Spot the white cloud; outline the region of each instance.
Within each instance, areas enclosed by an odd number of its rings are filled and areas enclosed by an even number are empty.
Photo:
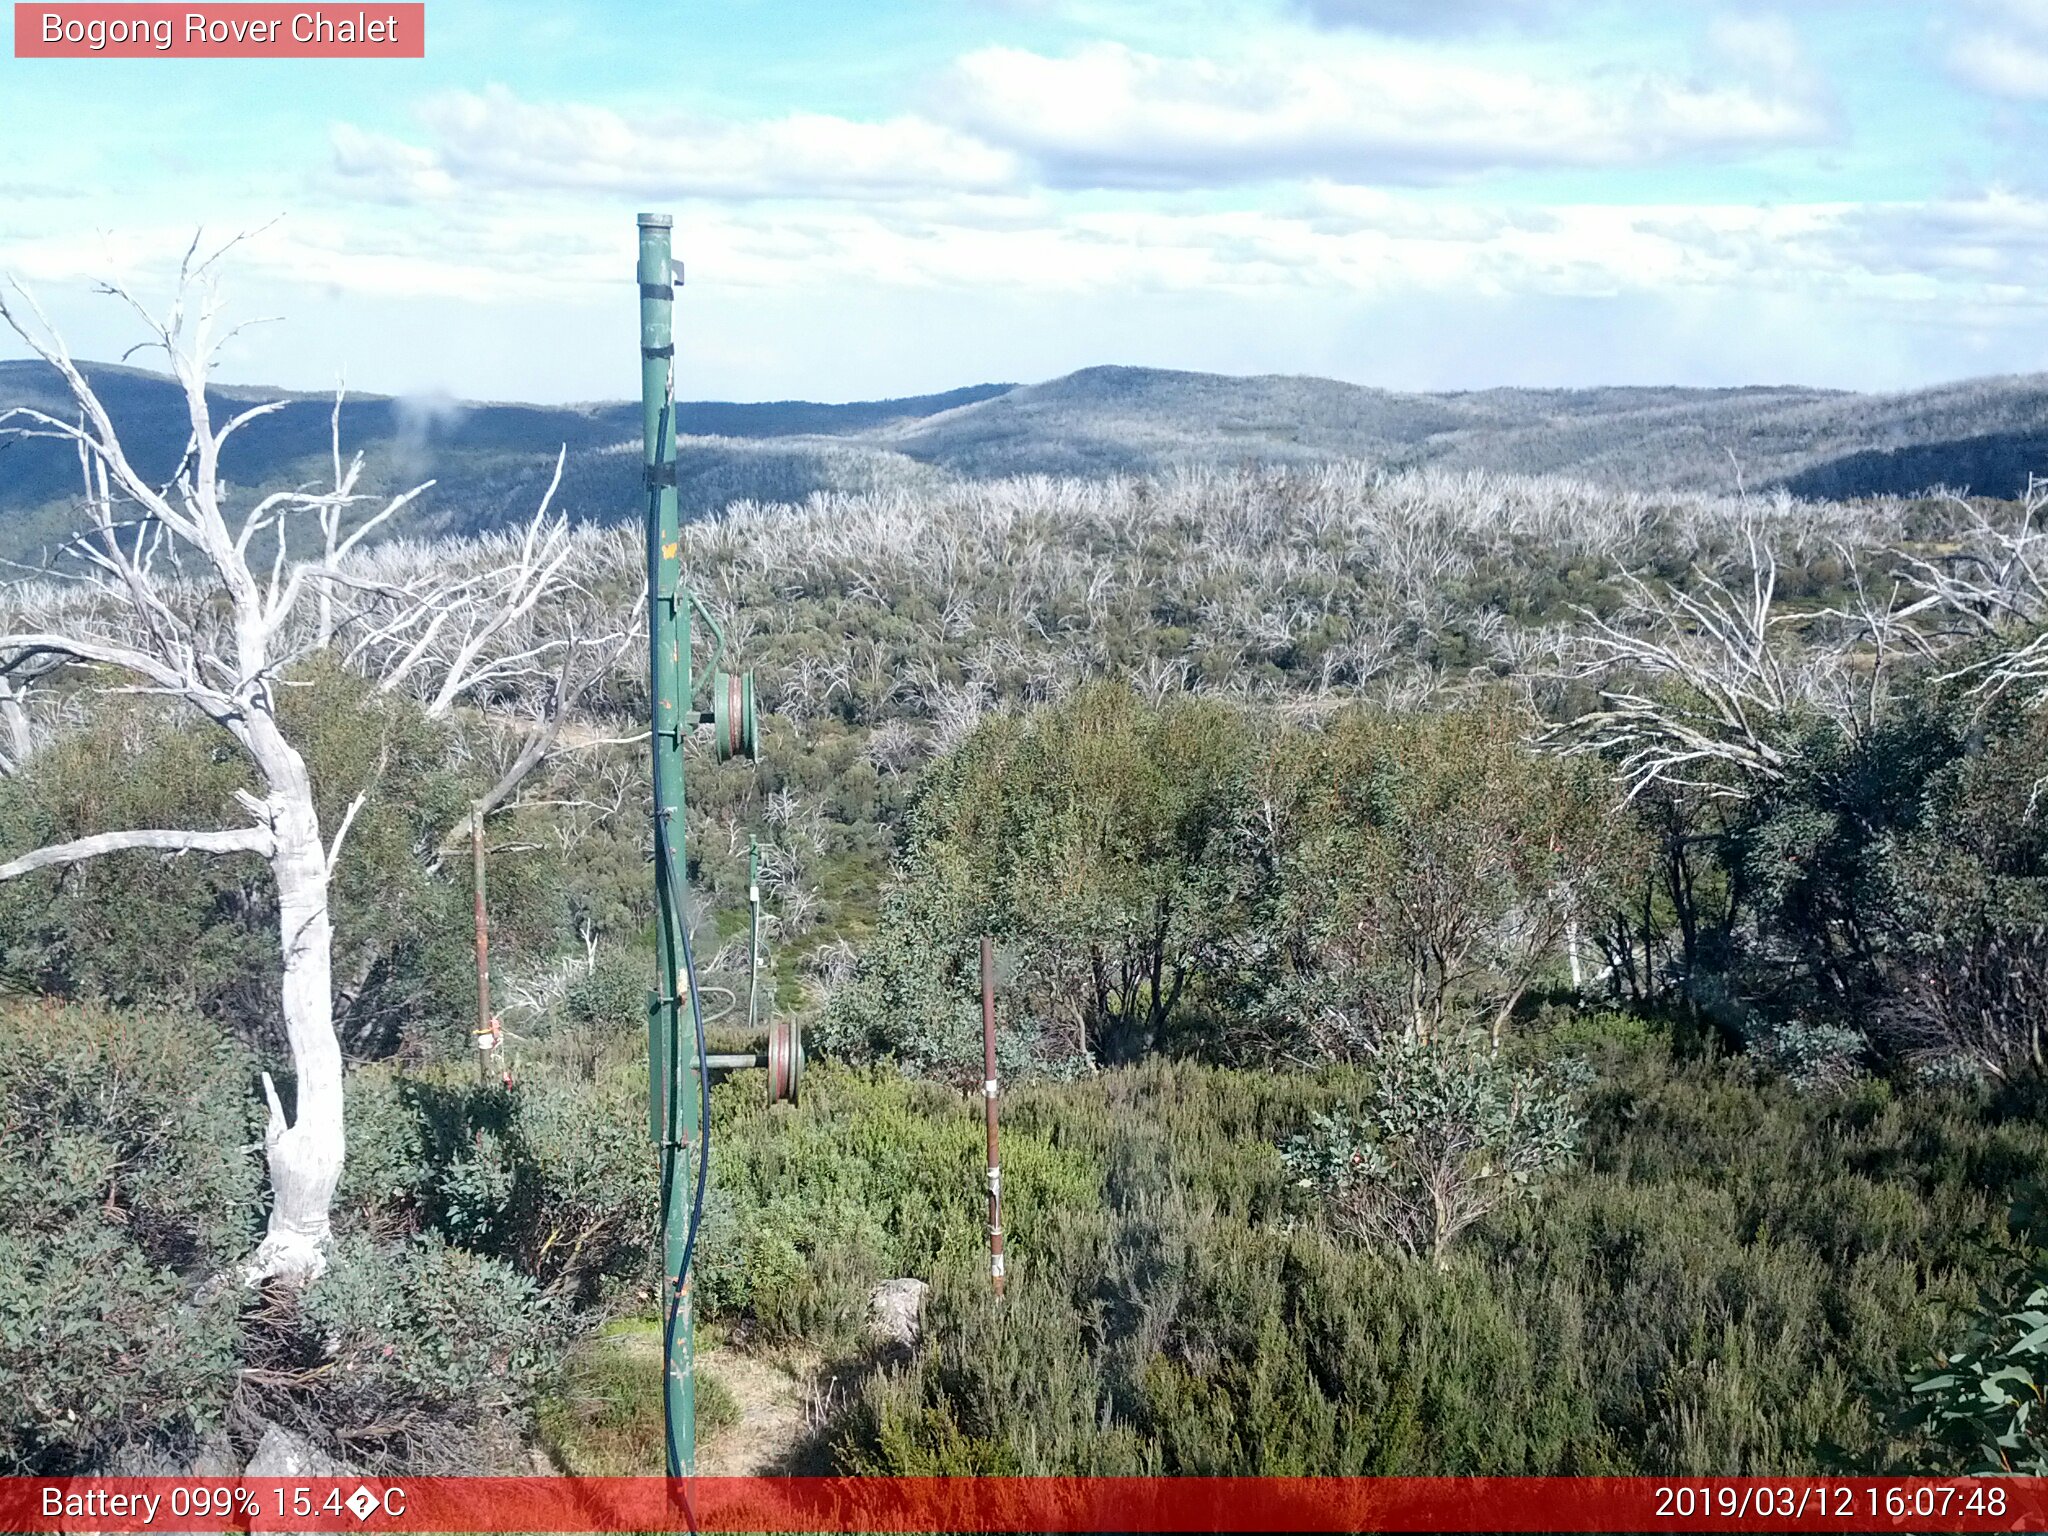
[[[1804,82],[1810,77],[1810,64],[1797,30],[1782,15],[1725,13],[1714,17],[1706,31],[1707,50],[1719,61],[1756,79],[1784,82]]]
[[[2016,100],[2048,100],[2048,0],[1977,0],[1964,11],[1970,20],[1955,34],[1947,55],[1950,72],[1964,84],[1989,95]]]
[[[1829,132],[1826,116],[1803,92],[1769,83],[1696,83],[1647,72],[1574,81],[1464,63],[1439,54],[1347,47],[1231,59],[1167,58],[1104,42],[1058,58],[1006,47],[981,50],[958,61],[948,102],[951,118],[996,145],[1033,160],[1047,181],[1058,186],[1188,187],[1307,177],[1394,183],[1429,182],[1499,168],[1625,166],[1815,140]]]
[[[937,89],[928,113],[870,122],[812,113],[751,122],[674,117],[645,126],[601,105],[530,102],[501,87],[432,97],[417,113],[423,132],[410,139],[339,123],[331,131],[334,169],[352,194],[394,202],[444,200],[462,192],[582,191],[616,197],[889,201],[1014,195],[1029,188],[1197,188],[1316,178],[1387,184],[1433,183],[1496,169],[1637,166],[1691,156],[1720,156],[1826,136],[1830,122],[1794,34],[1781,21],[1727,19],[1711,32],[1712,78],[1696,80],[1643,71],[1565,77],[1466,63],[1440,53],[1343,41],[1218,58],[1160,56],[1105,42],[1059,57],[1013,48],[988,48],[961,57]]]
[[[1987,94],[2014,99],[2048,100],[2048,45],[2037,44],[2020,37],[1982,30],[1972,30],[1959,37],[1951,48],[1948,59],[1952,70],[1963,82]]]
[[[494,86],[480,93],[456,92],[431,99],[419,113],[430,142],[424,147],[342,123],[332,133],[336,171],[358,185],[400,202],[445,197],[459,189],[580,191],[649,197],[872,199],[954,192],[996,192],[1014,184],[1020,169],[1013,155],[916,116],[868,123],[820,114],[796,114],[756,123],[671,117],[644,127],[607,108],[577,103],[533,103]]]
[[[1268,209],[1080,208],[1051,202],[703,203],[683,212],[676,239],[695,288],[738,295],[815,292],[827,283],[849,295],[930,291],[1053,295],[1244,294],[1282,290],[1380,298],[1429,293],[1447,301],[1504,296],[1592,298],[1702,291],[1823,295],[1917,304],[2048,305],[2033,277],[2048,258],[2048,199],[2009,191],[1938,201],[1880,203],[1519,205],[1447,201],[1394,190],[1330,182],[1305,184]],[[527,306],[601,301],[631,267],[632,230],[628,216],[563,218],[558,201],[540,196],[289,216],[241,249],[235,266],[267,283],[333,296]],[[12,246],[9,265],[43,284],[120,274],[155,285],[190,230],[161,224],[126,228],[118,241],[54,232]]]
[[[1996,189],[1980,197],[1924,203],[1879,204],[1859,208],[1845,220],[1845,248],[1860,269],[1878,275],[1944,283],[1992,297],[2015,289],[2036,304],[2048,302],[2037,277],[2048,257],[2048,201]]]
[[[1267,209],[1012,207],[1010,216],[958,220],[941,204],[707,203],[681,213],[676,241],[690,271],[691,330],[723,337],[718,390],[855,397],[884,391],[875,357],[890,358],[892,386],[941,387],[971,377],[1037,377],[1040,364],[1162,358],[1181,366],[1327,370],[1363,366],[1330,339],[1328,317],[1373,314],[1403,326],[1413,356],[1374,356],[1373,368],[1458,388],[1598,375],[1701,380],[1686,346],[1712,358],[1717,383],[1758,375],[1872,380],[1872,350],[1925,338],[1984,335],[2000,368],[2021,365],[2025,337],[2048,335],[2048,293],[2030,280],[2048,254],[2048,199],[2004,191],[1946,201],[1889,203],[1544,205],[1457,202],[1381,188],[1312,182]],[[629,390],[631,213],[563,218],[559,199],[543,195],[292,216],[237,252],[227,288],[235,314],[291,316],[284,334],[254,330],[237,350],[239,374],[318,386],[298,350],[315,336],[364,388],[430,383],[489,397],[622,395]],[[83,277],[138,276],[152,298],[190,230],[168,225],[127,230],[116,244],[54,235],[11,251],[89,355],[116,355],[129,339],[97,307],[67,308]],[[1686,315],[1716,317],[1653,348],[1655,365],[1630,360],[1635,326]],[[1498,334],[1564,352],[1488,351]],[[627,316],[619,347],[592,342]],[[1001,342],[982,332],[1004,314]]]
[[[2048,254],[2048,201],[2004,193],[1933,203],[1500,206],[1440,203],[1382,189],[1326,184],[1307,188],[1284,209],[1195,212],[1154,209],[1072,212],[1023,227],[975,226],[849,209],[731,210],[688,222],[687,245],[707,283],[794,290],[815,284],[827,256],[833,281],[855,292],[904,287],[1048,294],[1317,292],[1373,298],[1426,295],[1463,302],[1479,297],[1613,298],[1711,291],[1759,296],[1773,293],[1908,304],[2011,300],[2011,289]],[[2048,292],[2027,301],[2048,310]]]

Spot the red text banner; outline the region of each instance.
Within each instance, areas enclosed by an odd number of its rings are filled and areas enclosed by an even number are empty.
[[[2048,1531],[2048,1479],[1478,1478],[988,1478],[708,1478],[671,1482],[661,1479],[306,1478],[0,1479],[0,1530],[24,1532],[893,1532],[1265,1532]]]
[[[14,51],[17,58],[423,58],[425,53],[425,5],[421,3],[379,3],[279,4],[253,0],[185,5],[149,3],[19,3],[14,4]]]

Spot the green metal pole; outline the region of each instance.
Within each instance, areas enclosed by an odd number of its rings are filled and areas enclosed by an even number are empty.
[[[694,1319],[689,1275],[683,1270],[694,1183],[689,1160],[701,1132],[694,1033],[684,1027],[690,987],[683,971],[683,890],[671,888],[671,866],[677,880],[685,879],[683,739],[695,722],[689,713],[690,606],[682,590],[675,466],[673,299],[670,215],[642,213],[638,218],[640,315],[647,522],[653,808],[656,821],[659,986],[651,1032],[651,1121],[661,1127],[664,1225],[662,1237],[668,1296],[679,1298],[667,1337],[664,1402],[669,1477],[689,1476],[695,1470]]]

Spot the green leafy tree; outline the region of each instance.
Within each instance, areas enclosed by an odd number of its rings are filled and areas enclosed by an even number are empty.
[[[949,1059],[972,1061],[974,936],[991,931],[1004,948],[1008,1015],[1047,1060],[1084,1052],[1117,1063],[1166,1047],[1236,1060],[1360,1053],[1391,1031],[1426,1039],[1476,1020],[1496,1041],[1530,988],[1565,972],[1573,938],[1600,908],[1628,841],[1613,826],[1609,788],[1592,766],[1533,754],[1521,739],[1521,718],[1503,703],[1412,717],[1354,708],[1315,732],[1211,701],[1141,702],[1127,689],[1103,684],[1028,717],[991,720],[928,770],[878,936],[853,983],[833,998],[822,1037],[832,1047],[915,1058],[942,1041]]]
[[[1534,754],[1523,741],[1524,718],[1502,703],[1412,715],[1349,710],[1321,734],[1281,733],[1272,742],[1273,755],[1287,763],[1260,803],[1253,823],[1270,876],[1269,920],[1277,937],[1266,1009],[1281,1005],[1306,1021],[1327,1050],[1358,1051],[1393,1032],[1428,1041],[1469,1022],[1483,1026],[1496,1044],[1527,991],[1560,965],[1603,907],[1628,850],[1628,837],[1614,821],[1612,788],[1594,770]]]
[[[1873,906],[1883,925],[1883,992],[1876,1010],[1879,1032],[1892,1047],[1920,1057],[1958,1061],[1989,1077],[2008,1079],[2048,1070],[2048,783],[2048,711],[2004,699],[1958,734],[1954,754],[1927,777],[1922,814],[1911,828],[1877,849]]]
[[[972,1005],[975,937],[986,930],[1002,941],[1015,971],[1007,991],[1049,1057],[1089,1052],[1109,1061],[1131,1060],[1165,1043],[1180,1011],[1197,1000],[1244,908],[1250,874],[1238,835],[1246,768],[1256,746],[1245,716],[1216,704],[1183,700],[1147,708],[1126,688],[1101,684],[1024,720],[993,719],[930,770],[908,826],[901,878],[881,924],[888,937],[836,1004],[827,1037],[881,1045],[926,1033],[952,1040]]]

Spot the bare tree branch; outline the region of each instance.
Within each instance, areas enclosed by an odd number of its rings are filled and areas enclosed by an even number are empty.
[[[266,826],[214,831],[155,829],[103,833],[38,849],[0,865],[0,881],[12,880],[46,867],[73,864],[118,852],[144,850],[172,853],[200,852],[217,853],[253,852],[267,856],[274,851],[274,837]]]
[[[1985,658],[1947,674],[1947,679],[1976,678],[1973,691],[1989,697],[2016,688],[2036,700],[2048,695],[2048,479],[2032,478],[2015,526],[2007,530],[1994,524],[1978,505],[1951,493],[1947,500],[1968,513],[1971,523],[1964,548],[1935,560],[1905,555],[1903,581],[1922,595],[1907,613],[1935,612],[1959,625],[1962,636],[1992,643],[1994,650]]]
[[[1772,612],[1777,561],[1752,528],[1746,529],[1752,566],[1747,591],[1740,594],[1720,579],[1695,569],[1699,592],[1655,590],[1634,573],[1624,577],[1635,597],[1621,624],[1582,610],[1593,626],[1581,643],[1588,656],[1576,675],[1595,678],[1646,677],[1672,686],[1654,696],[1624,682],[1601,689],[1602,708],[1585,712],[1545,738],[1566,754],[1617,753],[1628,800],[1658,782],[1696,787],[1720,797],[1745,798],[1758,784],[1783,780],[1788,758],[1775,737],[1803,693],[1778,652],[1775,633],[1784,621]]]

